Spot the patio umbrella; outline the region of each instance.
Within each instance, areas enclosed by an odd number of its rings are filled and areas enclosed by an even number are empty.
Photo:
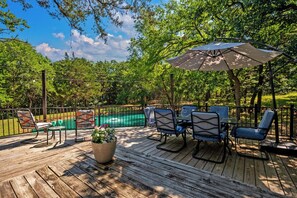
[[[269,50],[264,50],[255,48],[249,43],[234,43],[214,42],[209,44],[201,46],[196,47],[189,50],[184,54],[167,60],[173,66],[181,68],[190,70],[211,71],[220,71],[236,69],[247,67],[261,65],[268,62],[276,57],[281,54],[281,52]],[[270,71],[271,84],[273,99],[273,106],[276,110],[275,92],[274,94],[273,76],[270,63],[269,65]],[[275,118],[276,124],[276,142],[278,142],[278,131],[277,124],[278,120],[277,113]]]
[[[191,70],[212,71],[218,71],[236,69],[247,67],[260,65],[265,63],[271,60],[281,54],[280,52],[268,50],[263,50],[255,48],[251,44],[247,43],[228,43],[216,42],[205,45],[193,48],[189,50],[184,54],[180,56],[172,58],[167,60],[171,65],[182,68]]]

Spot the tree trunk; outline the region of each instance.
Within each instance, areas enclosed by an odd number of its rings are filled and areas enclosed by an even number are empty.
[[[233,82],[233,84],[235,100],[236,107],[240,107],[241,104],[240,99],[241,99],[240,92],[240,82],[237,76],[234,75],[233,70],[229,70],[227,71],[229,79]],[[236,108],[236,116],[237,120],[240,120],[240,109],[238,108]]]
[[[261,108],[262,94],[263,92],[262,87],[264,83],[263,69],[263,65],[260,65],[258,69],[259,75],[258,82],[255,88],[254,87],[254,91],[250,101],[250,106],[254,106],[256,96],[258,96],[257,99],[257,104],[259,109],[258,110]]]
[[[257,100],[258,110],[262,109],[261,108],[261,105],[262,99],[263,87],[262,89],[264,82],[263,67],[263,65],[260,65],[258,70],[259,72],[259,80],[258,87],[261,87],[259,88],[258,89],[258,96]]]

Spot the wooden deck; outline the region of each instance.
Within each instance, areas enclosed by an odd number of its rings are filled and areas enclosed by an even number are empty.
[[[158,150],[154,147],[160,142],[145,139],[152,129],[144,128],[128,128],[124,129],[117,129],[118,145],[114,162],[105,166],[101,166],[94,161],[89,141],[78,143],[73,142],[73,131],[61,145],[53,140],[49,146],[44,142],[38,142],[27,144],[20,143],[20,141],[33,135],[29,134],[0,139],[0,197],[96,197],[100,196],[113,197],[245,197],[275,197],[283,195],[290,197],[297,197],[297,159],[292,157],[270,154],[270,161],[255,160],[237,156],[234,151],[229,155],[223,164],[217,164],[194,159],[190,156],[195,142],[189,138],[187,148],[176,154]],[[219,158],[222,151],[218,145],[210,145],[200,153],[204,157]],[[178,146],[181,140],[171,138],[167,145],[171,148]],[[40,137],[45,140],[45,134]],[[86,131],[86,137],[90,137]]]

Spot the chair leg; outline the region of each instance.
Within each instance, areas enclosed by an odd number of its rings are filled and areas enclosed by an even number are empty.
[[[183,144],[180,148],[176,150],[172,150],[161,147],[162,145],[166,144],[168,134],[163,135],[165,136],[165,138],[164,142],[161,143],[156,146],[157,149],[163,150],[169,152],[176,153],[180,151],[184,148],[185,148],[187,144],[186,143],[186,133],[185,131],[182,135],[183,140]]]
[[[220,161],[216,161],[207,159],[200,157],[198,157],[196,156],[199,151],[199,146],[202,141],[198,140],[197,145],[196,143],[196,147],[193,152],[192,155],[193,158],[206,161],[216,163],[223,163],[225,160],[227,145],[227,141],[228,140],[224,139],[224,143],[223,147],[224,147],[223,155]],[[231,154],[231,152],[229,149],[229,154]]]
[[[19,142],[22,143],[27,144],[36,142],[37,140],[38,142],[37,138],[39,134],[39,132],[40,131],[36,130],[37,131],[35,137],[26,139]]]
[[[152,134],[148,136],[147,135],[147,139],[157,141],[161,141],[163,136],[161,132],[160,134]],[[155,136],[157,136],[156,135],[161,137],[159,139],[153,138],[151,137]]]
[[[239,144],[238,137],[237,139],[236,137],[237,141],[235,139],[235,146],[236,152],[239,156],[246,157],[254,159],[267,160],[269,160],[269,156],[267,152],[267,151],[264,150],[264,151],[259,148],[259,149],[248,147],[244,147],[239,145],[239,147],[243,149],[246,149],[258,151],[261,153],[264,153],[265,157],[259,157],[251,155],[245,154],[242,153],[237,151],[237,147],[236,142]]]
[[[196,156],[199,151],[199,146],[202,141],[198,140],[195,148],[192,154],[192,157],[196,158],[197,160],[198,158]]]

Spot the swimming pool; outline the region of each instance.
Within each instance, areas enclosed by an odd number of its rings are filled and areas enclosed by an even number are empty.
[[[99,121],[98,116],[95,117],[95,121],[97,126],[99,126],[103,124],[108,124],[109,126],[114,128],[119,127],[127,127],[140,126],[144,126],[145,124],[145,118],[144,114],[116,114],[112,115],[100,115],[100,119]],[[63,121],[65,121],[66,130],[67,129],[75,129],[75,123],[74,119],[68,119]]]

